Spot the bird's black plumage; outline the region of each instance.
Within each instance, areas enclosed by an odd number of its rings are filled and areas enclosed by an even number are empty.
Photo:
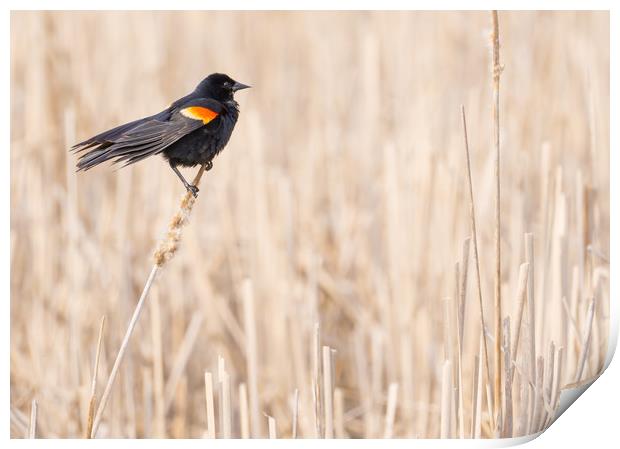
[[[198,189],[186,181],[178,170],[176,166],[192,167],[201,164],[210,168],[214,157],[224,148],[230,137],[239,115],[238,103],[232,98],[235,91],[249,87],[235,81],[226,75],[216,73],[210,75],[201,82],[193,92],[172,103],[169,107],[157,114],[125,124],[104,132],[73,146],[72,149],[78,152],[87,151],[80,156],[77,165],[78,170],[87,170],[105,161],[112,160],[125,166],[156,154],[162,154],[188,190],[196,195]]]

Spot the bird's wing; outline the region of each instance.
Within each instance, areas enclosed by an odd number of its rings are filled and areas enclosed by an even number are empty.
[[[198,98],[190,100],[173,108],[156,115],[120,126],[85,141],[73,147],[77,152],[86,149],[91,149],[81,156],[77,164],[78,170],[86,170],[98,164],[111,159],[117,162],[122,162],[126,165],[132,164],[152,155],[160,153],[169,146],[183,137],[200,128],[209,125],[208,129],[216,129],[219,125],[219,117],[223,109],[222,105],[215,100]]]

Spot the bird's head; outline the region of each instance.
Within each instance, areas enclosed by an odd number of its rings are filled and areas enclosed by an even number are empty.
[[[240,83],[234,80],[225,74],[215,73],[210,75],[206,78],[197,86],[196,91],[202,95],[200,96],[210,97],[222,102],[233,99],[234,92],[244,89],[249,88],[250,86]]]

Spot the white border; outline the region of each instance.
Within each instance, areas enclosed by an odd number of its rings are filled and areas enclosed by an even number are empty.
[[[618,8],[610,1],[576,1],[550,2],[544,5],[534,1],[506,1],[501,3],[486,1],[467,2],[467,8],[455,1],[362,1],[338,2],[321,0],[288,2],[282,0],[255,2],[245,0],[229,0],[225,2],[181,0],[166,2],[155,0],[149,2],[109,0],[105,1],[63,1],[49,2],[33,1],[7,1],[8,8],[17,10],[40,9],[141,9],[168,10],[190,9],[263,10],[291,9],[304,10],[330,9],[351,10],[376,9],[389,10],[422,9],[442,10],[449,9],[489,9],[500,6],[504,9],[561,9],[584,10],[599,9],[610,10],[611,72],[610,159],[612,167],[619,167],[617,130],[613,124],[618,123],[617,55],[618,49]],[[619,394],[620,362],[614,361],[600,379],[541,437],[530,443],[531,447],[575,446],[610,447],[612,441],[617,441],[616,420]],[[9,438],[9,387],[10,287],[10,157],[10,101],[4,101],[2,126],[5,142],[4,163],[0,164],[0,177],[5,181],[0,184],[0,196],[5,218],[1,223],[0,255],[4,305],[1,336],[3,353],[0,372],[1,391],[5,402],[0,408],[0,421],[5,438]],[[389,446],[446,447],[498,447],[528,441],[522,438],[518,441],[492,440],[481,441],[437,440],[395,440],[388,442]],[[300,440],[294,443],[289,440],[270,441],[261,440],[244,443],[253,446],[295,444],[306,447],[318,444],[329,446],[374,446],[382,443],[375,440],[336,440],[326,441]],[[1,12],[4,35],[2,48],[4,99],[10,99],[10,14],[7,8]],[[615,349],[618,333],[617,269],[611,264],[611,321],[610,348]],[[156,447],[184,447],[208,444],[200,440],[165,441],[157,440],[117,440],[114,444]],[[103,440],[86,442],[82,440],[49,440],[45,442],[28,440],[10,440],[10,446],[41,444],[63,447],[91,444],[95,447],[108,447],[111,442]],[[618,229],[617,203],[618,179],[611,175],[610,229]],[[618,253],[616,233],[610,235],[610,260],[614,260]],[[233,447],[243,443],[238,440],[228,441],[219,440],[207,443],[221,447]],[[609,352],[607,364],[612,359]]]

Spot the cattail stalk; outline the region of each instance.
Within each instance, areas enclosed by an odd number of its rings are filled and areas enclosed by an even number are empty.
[[[495,171],[495,285],[495,327],[494,404],[495,432],[501,419],[500,415],[501,405],[502,361],[501,350],[502,334],[501,283],[501,251],[500,206],[500,140],[499,117],[499,98],[500,76],[502,70],[499,57],[499,28],[497,11],[493,10],[492,15],[492,33],[493,63],[492,67],[493,83],[493,119],[494,123]]]
[[[94,420],[91,437],[95,436],[99,427],[104,412],[115,380],[129,343],[130,338],[134,330],[139,318],[144,305],[157,274],[166,262],[172,259],[177,249],[182,234],[182,230],[188,220],[195,202],[195,198],[190,192],[186,192],[181,201],[179,210],[173,217],[169,226],[167,237],[164,241],[159,244],[154,254],[154,264],[144,287],[129,324],[113,366]],[[193,185],[197,186],[205,170],[204,164],[199,170],[193,181]]]

